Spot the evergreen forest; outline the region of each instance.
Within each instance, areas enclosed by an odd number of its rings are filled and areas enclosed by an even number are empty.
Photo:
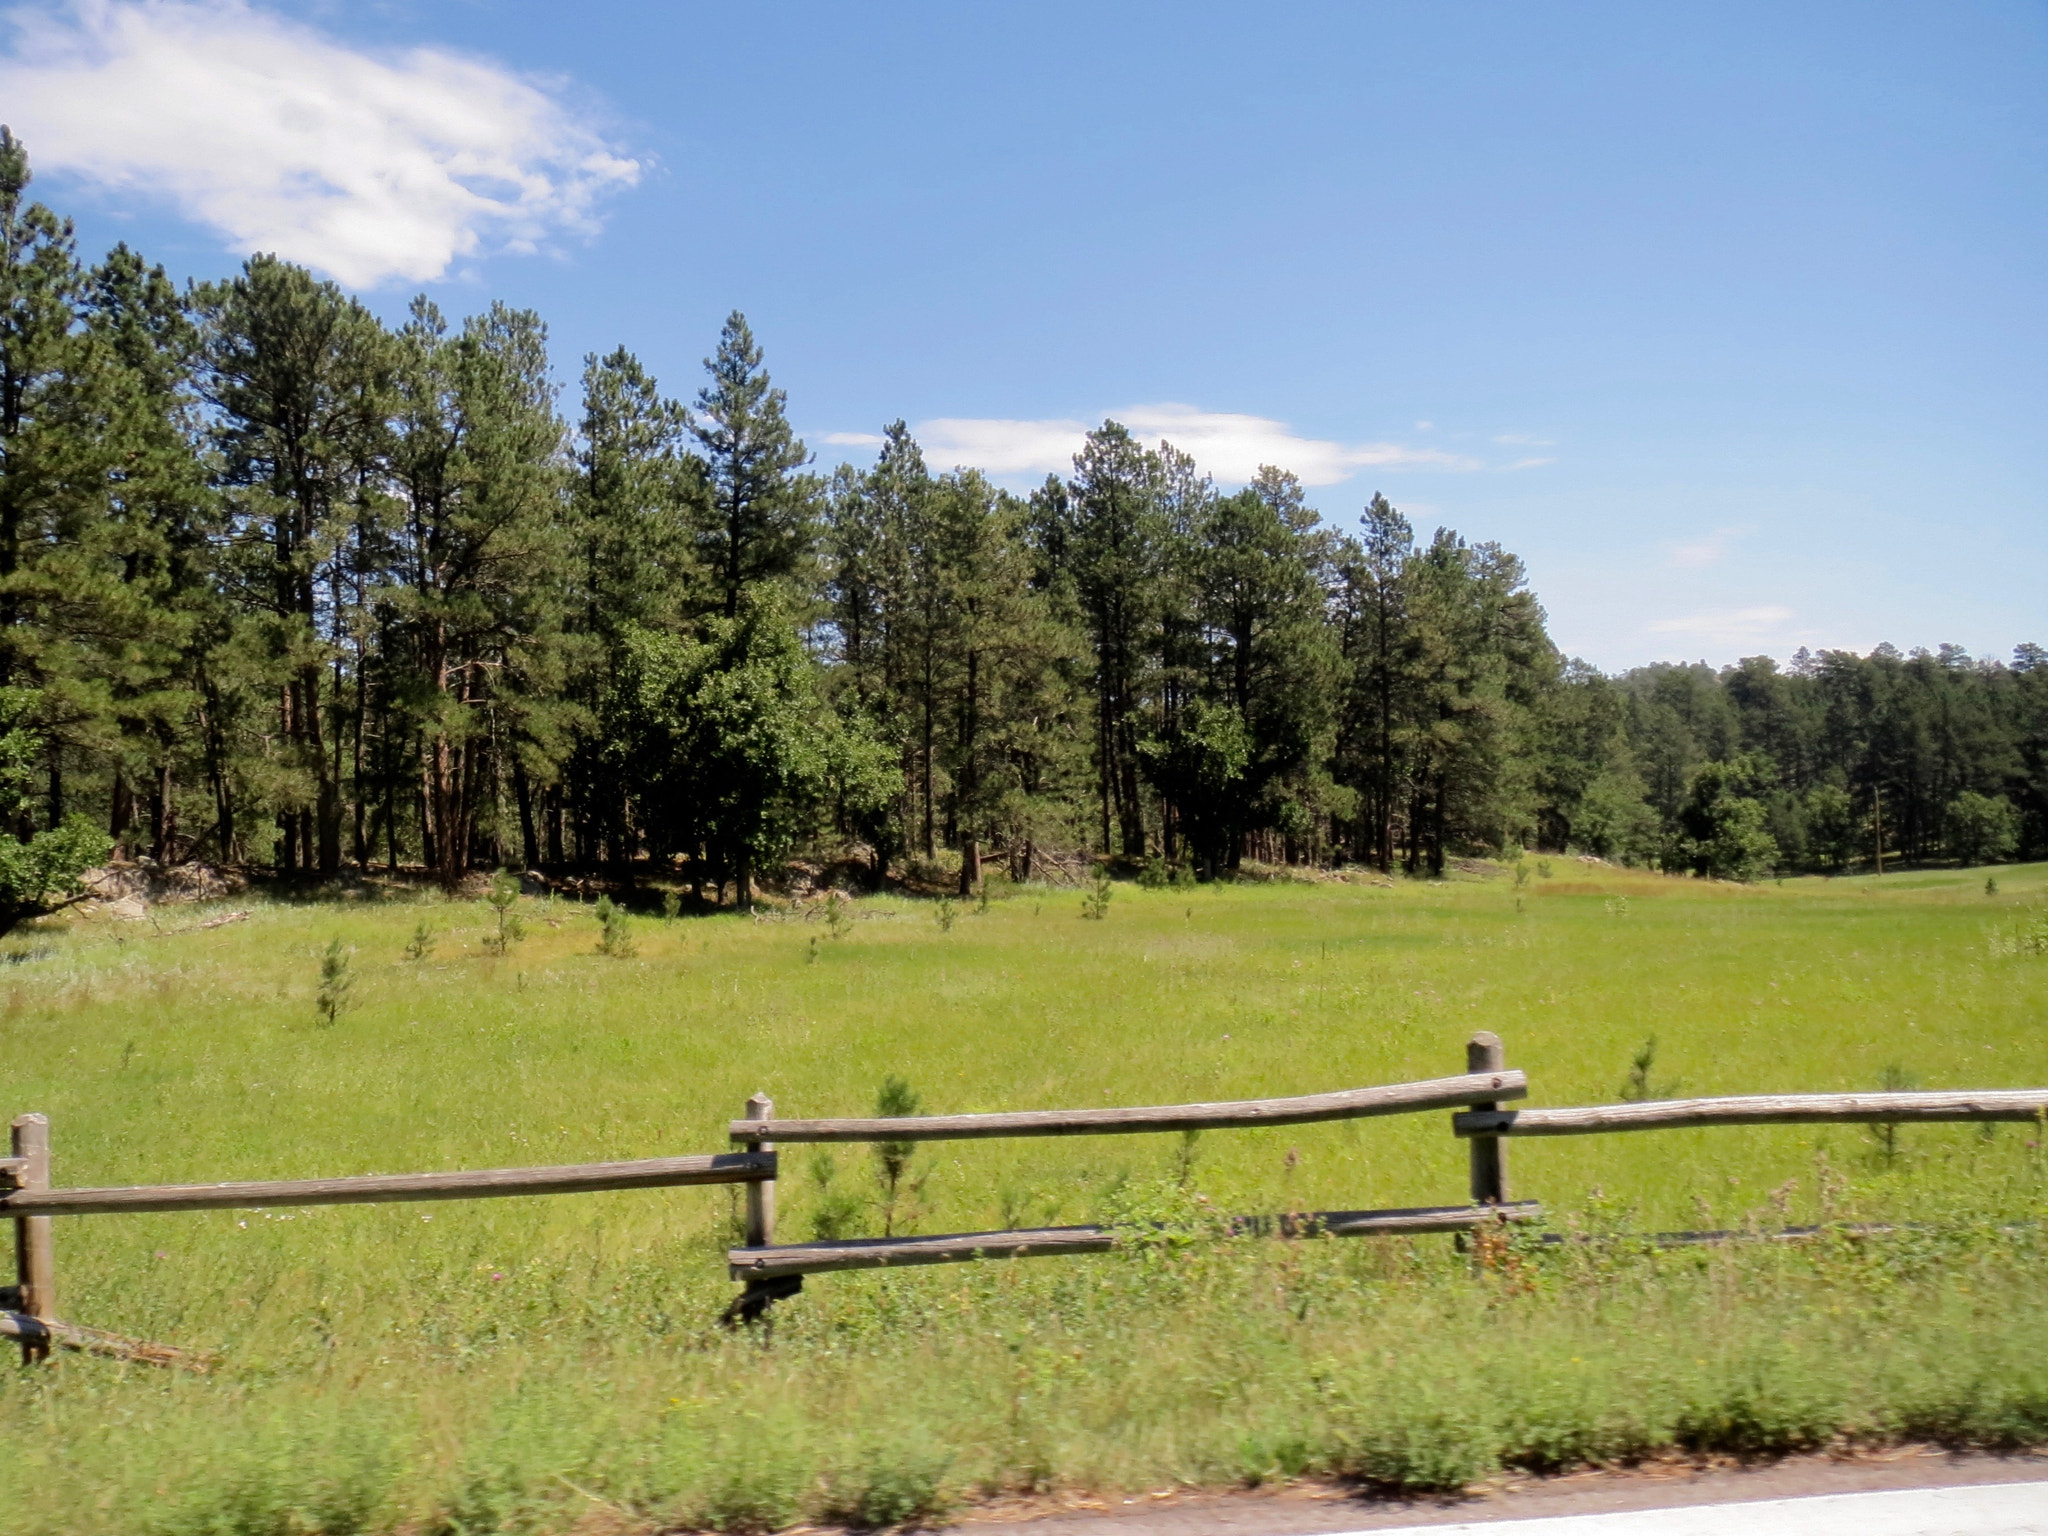
[[[395,329],[334,285],[269,256],[185,289],[125,245],[87,266],[67,221],[30,198],[26,149],[0,132],[0,928],[35,912],[108,850],[169,864],[198,858],[322,880],[372,868],[422,869],[451,886],[476,869],[669,873],[707,902],[747,903],[760,878],[799,852],[972,891],[991,866],[1021,881],[1047,860],[1089,852],[1156,879],[1210,880],[1254,863],[1349,864],[1434,876],[1459,856],[1545,849],[1730,879],[1909,862],[2048,858],[2048,650],[2023,644],[2009,660],[1895,647],[1605,673],[1558,654],[1516,555],[1444,527],[1424,533],[1383,498],[1325,517],[1283,469],[1227,491],[1185,454],[1104,421],[1061,475],[1026,495],[927,460],[900,421],[871,463],[826,469],[797,437],[746,319],[731,315],[690,398],[672,397],[626,348],[585,358],[573,399],[555,382],[542,317],[501,305],[457,321],[421,298]]]

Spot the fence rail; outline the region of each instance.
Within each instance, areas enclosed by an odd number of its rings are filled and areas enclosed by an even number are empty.
[[[1885,1124],[2006,1121],[2032,1121],[2048,1113],[2048,1089],[1953,1092],[1934,1091],[1734,1096],[1567,1108],[1469,1111],[1453,1115],[1453,1132],[1460,1137],[1503,1136],[1556,1136],[1704,1126],[1848,1123]]]
[[[731,1121],[730,1139],[744,1144],[766,1140],[797,1143],[919,1141],[1071,1135],[1134,1134],[1189,1130],[1280,1126],[1423,1111],[1527,1096],[1525,1073],[1503,1070],[1297,1097],[1137,1107],[856,1119],[763,1120],[750,1118]]]
[[[48,1216],[430,1201],[768,1181],[776,1176],[774,1153],[740,1152],[575,1165],[196,1185],[18,1190],[0,1196],[0,1215]]]
[[[737,1248],[728,1252],[729,1271],[733,1279],[747,1281],[826,1272],[926,1265],[982,1259],[1036,1257],[1110,1252],[1129,1236],[1109,1226],[1085,1225],[899,1238],[838,1240],[765,1247]],[[1535,1201],[1495,1207],[1434,1207],[1305,1213],[1231,1218],[1227,1227],[1240,1233],[1294,1237],[1319,1234],[1346,1237],[1465,1232],[1494,1221],[1531,1221],[1541,1213]]]

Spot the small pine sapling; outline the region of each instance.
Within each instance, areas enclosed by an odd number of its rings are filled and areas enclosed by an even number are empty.
[[[957,916],[957,905],[951,897],[942,897],[938,900],[935,912],[935,919],[943,932],[951,932]]]
[[[680,894],[672,889],[664,892],[662,902],[662,915],[665,921],[673,921],[678,918],[681,908]]]
[[[1999,890],[1995,877],[1987,877],[1984,884],[1984,893],[1986,897],[1997,897]]]
[[[824,911],[824,919],[830,938],[837,941],[847,936],[852,926],[852,918],[849,910],[850,904],[836,889],[828,893]]]
[[[831,1241],[843,1239],[854,1234],[863,1206],[862,1198],[856,1192],[836,1187],[837,1160],[830,1152],[820,1148],[813,1152],[809,1162],[809,1173],[818,1204],[810,1217],[811,1236],[815,1241]]]
[[[882,1193],[885,1236],[891,1236],[906,1172],[916,1148],[914,1140],[877,1141],[874,1148]],[[901,1118],[915,1116],[921,1112],[920,1099],[905,1080],[892,1074],[886,1077],[877,1094],[875,1112],[877,1118]]]
[[[1656,1037],[1651,1035],[1632,1056],[1630,1068],[1619,1091],[1620,1098],[1626,1102],[1641,1102],[1674,1097],[1683,1086],[1682,1080],[1660,1082],[1653,1080],[1653,1071],[1658,1049]]]
[[[335,937],[322,956],[319,985],[316,994],[316,1011],[323,1025],[334,1025],[347,1007],[353,984],[349,954],[340,938]]]
[[[1899,1122],[1883,1121],[1870,1125],[1866,1128],[1876,1144],[1877,1155],[1882,1165],[1888,1168],[1895,1164],[1899,1151]],[[1890,1093],[1911,1091],[1919,1087],[1918,1077],[1897,1063],[1891,1063],[1882,1070],[1879,1082],[1880,1091]]]
[[[1112,883],[1108,868],[1099,866],[1094,873],[1092,888],[1083,898],[1082,915],[1085,919],[1099,921],[1105,920],[1112,894]]]
[[[485,898],[495,917],[496,930],[483,941],[486,952],[500,957],[508,953],[511,946],[523,940],[525,935],[523,921],[515,910],[520,891],[519,879],[502,868],[494,877]]]
[[[618,959],[631,958],[636,952],[636,947],[628,929],[625,911],[607,895],[602,895],[596,904],[595,913],[600,923],[601,929],[597,952],[610,958]]]
[[[408,961],[421,962],[430,957],[438,938],[427,920],[423,915],[417,922],[411,938],[404,949]]]

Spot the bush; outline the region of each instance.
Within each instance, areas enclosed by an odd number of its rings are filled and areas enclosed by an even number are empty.
[[[1966,791],[1949,803],[1944,814],[1944,835],[1950,850],[1959,861],[1965,864],[1996,862],[2010,858],[2018,847],[2020,832],[2020,816],[2017,808],[2002,796],[1988,796]]]
[[[1495,1471],[1498,1465],[1497,1441],[1492,1429],[1479,1418],[1476,1406],[1436,1401],[1426,1388],[1411,1384],[1411,1389],[1383,1395],[1340,1432],[1341,1451],[1336,1469],[1341,1474],[1399,1493],[1456,1493]]]
[[[862,1447],[849,1461],[826,1472],[817,1512],[821,1519],[860,1530],[932,1521],[949,1510],[952,1502],[944,1481],[953,1459],[950,1455],[918,1442],[907,1445],[878,1441]]]

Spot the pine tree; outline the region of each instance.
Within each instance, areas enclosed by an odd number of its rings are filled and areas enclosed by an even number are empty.
[[[711,380],[698,395],[696,419],[690,424],[706,462],[708,492],[700,544],[727,619],[737,618],[741,592],[753,583],[786,580],[797,574],[810,550],[818,488],[813,478],[799,474],[810,457],[787,423],[785,392],[773,388],[745,317],[735,310],[726,320],[715,355],[704,363]]]
[[[421,302],[403,336],[400,428],[394,454],[406,497],[402,562],[407,581],[395,595],[409,657],[415,729],[422,743],[428,863],[452,887],[478,858],[500,863],[502,833],[495,820],[506,777],[535,765],[549,770],[564,750],[560,635],[563,564],[564,428],[554,409],[543,326],[536,315],[496,305],[451,338],[433,307]],[[534,852],[530,806],[521,831],[528,853]]]
[[[1141,859],[1145,850],[1145,826],[1139,794],[1139,738],[1152,636],[1161,539],[1159,459],[1117,422],[1109,421],[1089,434],[1073,465],[1070,553],[1076,588],[1095,652],[1097,789],[1103,850]]]
[[[206,330],[206,394],[216,414],[215,436],[236,555],[222,573],[248,617],[240,638],[250,667],[276,692],[275,732],[291,751],[267,788],[279,816],[279,868],[336,874],[341,854],[344,715],[336,664],[345,654],[347,549],[375,486],[385,439],[393,349],[389,336],[364,307],[301,269],[268,256],[256,256],[234,280],[200,289],[199,306]]]

